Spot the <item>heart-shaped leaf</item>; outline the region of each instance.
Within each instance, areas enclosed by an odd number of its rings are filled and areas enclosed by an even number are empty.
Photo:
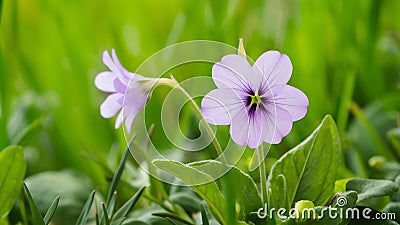
[[[271,169],[268,179],[272,207],[279,208],[289,208],[293,206],[296,201],[303,200],[310,200],[316,205],[324,205],[334,194],[334,189],[336,177],[338,170],[341,153],[340,146],[340,142],[336,126],[332,117],[327,115],[317,129],[303,142],[285,154],[275,163]],[[282,191],[282,183],[286,183],[286,191]],[[286,199],[283,203],[282,199]]]

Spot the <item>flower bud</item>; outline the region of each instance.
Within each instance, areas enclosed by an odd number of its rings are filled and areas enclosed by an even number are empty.
[[[244,58],[246,58],[246,54],[243,42],[243,40],[241,37],[239,40],[238,53],[238,55]]]

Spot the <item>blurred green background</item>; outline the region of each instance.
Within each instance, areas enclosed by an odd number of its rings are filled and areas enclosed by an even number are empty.
[[[237,47],[239,38],[243,38],[248,56],[254,59],[266,51],[274,48],[290,56],[294,67],[293,76],[289,83],[304,91],[311,101],[306,118],[294,124],[293,132],[277,147],[279,154],[296,145],[318,125],[325,114],[333,114],[344,140],[353,138],[362,143],[369,143],[371,136],[377,135],[373,142],[379,146],[385,146],[386,139],[375,129],[363,136],[364,128],[369,126],[375,128],[374,118],[384,118],[385,130],[396,126],[395,119],[399,110],[400,60],[400,2],[396,0],[352,0],[322,1],[318,0],[192,1],[136,1],[126,0],[110,1],[88,0],[84,1],[4,0],[1,3],[0,52],[0,149],[11,144],[20,144],[26,147],[25,153],[28,161],[28,175],[41,171],[74,168],[88,175],[97,183],[104,182],[104,177],[98,165],[84,156],[91,152],[101,157],[116,157],[125,146],[123,131],[114,129],[114,121],[101,118],[98,107],[107,95],[97,90],[93,83],[95,75],[106,68],[102,63],[102,51],[115,48],[123,65],[132,72],[147,58],[162,48],[178,42],[201,39],[218,41]],[[168,89],[155,90],[149,106],[152,110],[146,111],[146,119],[156,124],[155,143],[160,149],[171,147],[162,136],[157,107],[163,100]],[[212,64],[201,64],[195,65],[185,65],[174,69],[174,75],[180,82],[196,74],[211,75]],[[361,113],[353,103],[353,115],[348,108],[353,101],[368,112],[368,107],[374,108],[373,114]],[[189,124],[189,132],[196,132],[198,126],[191,127],[193,119],[185,117],[180,125]],[[358,130],[350,125],[357,118],[368,117]],[[370,156],[380,152],[372,144]],[[226,135],[227,128],[219,128]],[[363,173],[354,168],[355,173]]]

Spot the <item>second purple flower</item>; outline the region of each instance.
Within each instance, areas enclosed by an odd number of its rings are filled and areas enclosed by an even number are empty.
[[[104,71],[98,74],[95,79],[95,85],[101,91],[110,93],[100,107],[100,114],[105,118],[110,118],[118,114],[115,124],[115,128],[119,128],[124,120],[127,132],[130,133],[133,121],[137,114],[139,112],[144,108],[149,98],[151,89],[156,81],[156,79],[143,77],[143,76],[129,72],[122,66],[113,48],[112,53],[112,58],[107,51],[104,51],[103,56],[103,62],[109,69],[109,71]]]

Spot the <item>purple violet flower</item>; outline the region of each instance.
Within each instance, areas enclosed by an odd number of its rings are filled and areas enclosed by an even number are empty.
[[[251,148],[255,148],[259,146],[264,142],[272,144],[277,144],[281,142],[282,138],[290,132],[293,122],[299,120],[305,116],[309,102],[307,96],[301,91],[287,84],[292,74],[292,65],[288,56],[277,51],[268,51],[259,57],[252,67],[245,58],[238,55],[227,55],[214,65],[212,69],[212,77],[218,89],[210,91],[203,99],[201,105],[202,107],[201,112],[207,122],[216,125],[230,125],[230,133],[234,142],[242,146],[247,145]]]
[[[100,113],[105,118],[110,118],[114,116],[119,112],[118,116],[115,122],[115,127],[116,129],[120,127],[123,121],[125,121],[125,126],[128,133],[130,133],[132,124],[137,113],[143,109],[147,103],[152,85],[143,85],[147,81],[152,81],[156,79],[146,78],[140,75],[129,72],[122,66],[118,59],[113,48],[111,58],[108,52],[104,50],[103,57],[103,63],[111,70],[100,72],[95,79],[95,85],[101,91],[110,93],[100,107]]]

